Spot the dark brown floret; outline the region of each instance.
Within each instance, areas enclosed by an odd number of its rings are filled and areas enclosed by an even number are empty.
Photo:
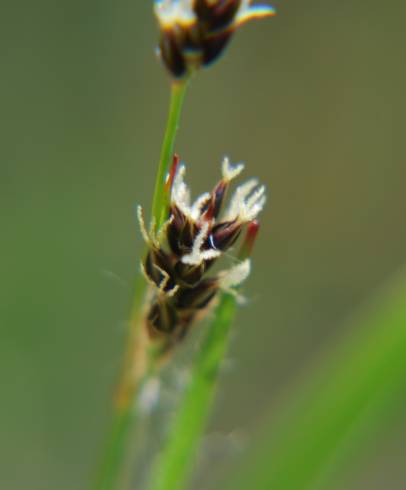
[[[186,71],[187,71],[185,58],[183,52],[183,46],[179,44],[179,40],[177,38],[175,33],[171,31],[165,31],[161,34],[160,45],[160,54],[164,63],[175,78],[179,78],[185,75]]]
[[[164,285],[163,290],[167,292],[173,289],[176,285],[175,278],[174,269],[173,269],[171,257],[165,253],[162,249],[156,249],[154,248],[148,251],[144,264],[144,269],[146,274],[149,278],[158,288]]]
[[[241,4],[241,0],[221,0],[216,2],[204,0],[196,0],[194,10],[199,20],[199,22],[204,28],[207,33],[212,33],[229,28],[232,24],[235,16]]]
[[[216,61],[223,51],[231,38],[231,32],[227,31],[211,36],[204,40],[202,44],[202,62],[203,66],[208,66],[215,61]]]
[[[214,226],[210,235],[208,239],[208,245],[218,250],[224,251],[231,247],[237,240],[240,235],[242,227],[241,223],[237,221],[233,221],[231,222],[223,222],[218,224]]]
[[[206,66],[215,60],[224,49],[231,35],[234,18],[242,0],[222,0],[215,2],[209,2],[205,0],[196,0],[194,9],[197,17],[196,24],[185,27],[174,26],[173,28],[161,30],[160,51],[162,59],[169,70],[175,78],[181,78],[186,75],[189,66],[197,67],[201,65]]]
[[[154,331],[169,334],[173,333],[177,325],[177,316],[176,309],[172,306],[170,302],[164,301],[156,301],[151,307],[148,314],[147,318],[148,324],[150,327],[150,333],[154,333]]]
[[[228,186],[228,182],[221,180],[216,186],[212,192],[206,204],[202,208],[201,213],[203,219],[209,220],[217,218],[220,212]]]
[[[182,211],[184,205],[187,209],[187,203],[180,203],[173,200],[170,207],[168,220],[162,231],[159,244],[151,238],[148,252],[143,263],[143,268],[147,277],[154,286],[154,293],[146,315],[147,329],[151,338],[163,339],[163,351],[168,351],[185,336],[196,318],[201,316],[213,302],[220,288],[220,275],[207,276],[207,272],[216,262],[218,255],[230,249],[235,243],[246,226],[238,217],[233,220],[223,220],[219,218],[229,183],[227,172],[223,172],[223,177],[202,204],[197,218],[189,211]],[[258,230],[258,222],[249,222],[244,255],[250,252]],[[175,174],[179,161],[176,157],[168,181],[171,187],[175,181]],[[200,255],[196,250],[196,243],[200,243]],[[202,239],[202,232],[206,233]]]
[[[207,66],[219,58],[229,41],[236,28],[250,19],[269,16],[274,14],[274,9],[263,4],[260,12],[255,6],[251,9],[249,5],[242,6],[242,0],[195,0],[189,5],[193,10],[192,15],[186,7],[184,14],[176,18],[176,9],[172,12],[175,18],[171,17],[170,11],[160,15],[158,7],[157,15],[161,30],[160,49],[162,60],[174,78],[179,79],[184,77],[191,71],[202,66]],[[172,0],[166,8],[180,7],[176,0]]]
[[[179,256],[189,252],[192,248],[194,239],[198,231],[198,229],[195,224],[182,213],[178,207],[174,205],[171,209],[170,217],[170,221],[167,228],[167,239],[173,253]]]
[[[214,297],[218,289],[216,279],[210,278],[201,281],[195,288],[181,288],[175,299],[176,307],[182,309],[200,309],[205,308]]]

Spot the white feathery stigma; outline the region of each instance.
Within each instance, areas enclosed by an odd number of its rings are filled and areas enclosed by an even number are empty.
[[[222,173],[223,179],[227,182],[229,182],[236,178],[243,170],[244,169],[244,165],[245,164],[241,163],[235,165],[231,165],[228,157],[225,157],[222,163]]]
[[[155,4],[154,8],[156,16],[160,25],[164,29],[170,29],[177,25],[186,27],[194,24],[196,20],[196,16],[193,9],[194,0],[155,0]]]
[[[207,222],[203,222],[201,229],[197,235],[194,241],[191,253],[187,254],[182,257],[182,263],[189,265],[200,265],[204,261],[213,259],[218,257],[222,254],[220,251],[212,249],[202,250],[203,245],[208,233],[209,225]]]
[[[185,165],[181,165],[177,171],[173,183],[171,195],[171,201],[189,218],[195,222],[199,219],[203,205],[209,200],[210,194],[206,192],[198,197],[192,205],[191,202],[190,190],[184,180],[186,169]]]
[[[173,182],[171,195],[171,199],[174,204],[186,215],[190,215],[190,191],[188,187],[184,181],[184,176],[186,171],[186,167],[182,164],[177,171]]]
[[[211,193],[205,192],[197,198],[193,204],[190,208],[190,214],[191,218],[195,221],[197,221],[201,213],[201,212],[203,205],[207,203],[210,198],[210,194]]]
[[[236,190],[231,200],[227,211],[224,217],[225,220],[230,221],[237,219],[241,220],[243,222],[248,222],[256,218],[258,214],[262,211],[266,201],[265,186],[258,186],[258,182],[257,179],[251,179],[239,186]]]
[[[251,269],[251,263],[250,259],[247,259],[225,271],[221,272],[220,275],[219,285],[221,289],[228,290],[238,286],[245,281],[248,277],[250,273]]]

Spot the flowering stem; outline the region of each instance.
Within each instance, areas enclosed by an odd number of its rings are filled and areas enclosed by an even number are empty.
[[[180,116],[188,83],[188,79],[172,82],[171,93],[171,97],[168,120],[163,142],[161,152],[152,205],[152,215],[158,229],[162,225],[166,218],[169,201],[169,194],[165,190],[165,182],[169,167],[174,151],[174,144],[177,131],[179,124]]]
[[[236,298],[232,295],[224,292],[214,313],[214,317],[204,342],[199,352],[191,373],[191,380],[173,420],[165,445],[155,461],[150,473],[151,479],[148,490],[182,490],[192,468],[199,442],[202,435],[209,412],[215,389],[220,365],[227,349],[230,329],[236,310]]]
[[[156,350],[150,346],[145,331],[142,327],[147,290],[147,284],[143,276],[139,275],[136,282],[135,292],[129,325],[129,331],[123,369],[116,396],[112,425],[106,444],[101,464],[93,490],[113,490],[117,488],[126,455],[129,439],[133,431],[137,415],[137,397],[143,385],[155,371]],[[169,113],[159,161],[152,206],[152,217],[158,229],[166,219],[169,201],[169,194],[165,187],[166,176],[173,153],[176,134],[178,129],[182,106],[187,86],[187,80],[172,83]]]

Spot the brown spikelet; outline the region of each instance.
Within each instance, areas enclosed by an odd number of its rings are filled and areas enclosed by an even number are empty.
[[[148,251],[142,264],[144,274],[153,288],[152,298],[146,312],[145,323],[149,338],[162,342],[162,352],[168,352],[184,338],[194,321],[206,314],[223,285],[226,271],[208,276],[208,272],[221,256],[230,250],[239,237],[244,227],[250,230],[255,222],[248,213],[248,218],[237,213],[232,219],[228,216],[221,218],[223,204],[231,181],[242,169],[242,165],[235,167],[230,166],[227,159],[223,164],[223,178],[219,181],[210,194],[205,194],[192,206],[187,204],[187,188],[183,181],[184,166],[179,166],[179,159],[175,157],[168,179],[172,192],[168,220],[164,226],[159,241],[148,237]],[[256,191],[246,190],[246,204],[242,197],[241,207],[251,202],[253,219],[262,208],[264,202],[263,187],[259,188],[259,193],[254,181]],[[251,242],[244,247],[252,249],[252,232],[247,234],[247,239]],[[241,192],[241,188],[236,191],[237,198]],[[238,279],[230,285],[238,285]],[[143,221],[142,228],[146,229]]]
[[[178,0],[155,0],[155,10],[160,29],[159,53],[165,65],[173,77],[182,78],[191,70],[203,66],[207,66],[219,58],[227,45],[234,31],[242,24],[252,19],[274,15],[275,11],[272,7],[265,5],[253,5],[242,0],[184,0],[183,4]]]

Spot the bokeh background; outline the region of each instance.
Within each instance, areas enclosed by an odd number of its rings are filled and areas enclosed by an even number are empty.
[[[1,108],[0,213],[1,217],[0,346],[0,487],[9,490],[84,489],[92,472],[108,420],[111,393],[120,363],[138,256],[142,245],[135,218],[135,204],[149,204],[167,109],[168,79],[153,52],[158,39],[150,1],[110,0],[2,1],[0,98]],[[248,162],[247,174],[258,176],[269,187],[270,199],[262,218],[263,227],[255,254],[255,269],[245,290],[250,302],[239,314],[227,363],[208,433],[206,464],[214,454],[216,464],[195,481],[193,489],[215,488],[216,476],[233,469],[231,452],[257,428],[317,357],[345,334],[345,321],[385,279],[391,277],[406,260],[405,193],[405,2],[293,0],[277,3],[278,17],[246,26],[238,32],[223,60],[195,79],[188,95],[176,149],[189,165],[188,176],[196,193],[207,190],[219,175],[219,163],[223,155]],[[405,489],[406,427],[403,404],[384,435],[378,428],[368,450],[347,475],[337,476],[335,490]]]

